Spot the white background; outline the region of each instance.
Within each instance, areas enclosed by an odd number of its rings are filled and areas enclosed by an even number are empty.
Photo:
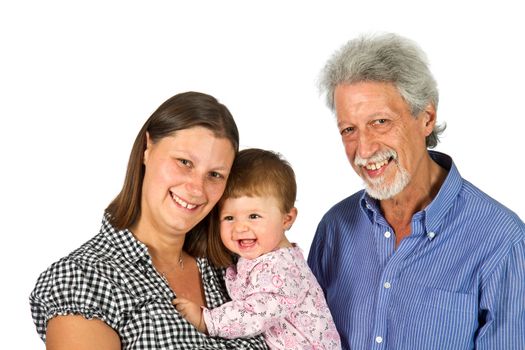
[[[266,148],[281,152],[292,164],[297,174],[299,218],[288,236],[307,252],[317,224],[323,213],[339,200],[361,188],[361,182],[347,163],[332,116],[318,93],[315,82],[326,59],[345,42],[363,32],[392,31],[416,40],[428,55],[441,92],[438,119],[448,126],[438,150],[451,154],[463,176],[524,218],[523,151],[525,62],[522,11],[507,1],[497,1],[497,7],[484,5],[482,1],[425,4],[421,1],[267,1],[262,2],[242,1],[15,1],[0,3],[0,148],[2,169],[0,173],[1,252],[0,343],[4,349],[44,349],[30,318],[28,296],[40,271],[97,233],[104,208],[120,189],[132,141],[145,120],[166,98],[183,91],[194,90],[210,93],[228,106],[236,119],[241,133],[241,146]]]

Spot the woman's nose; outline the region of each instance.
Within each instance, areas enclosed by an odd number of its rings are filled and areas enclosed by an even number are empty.
[[[204,183],[203,177],[198,174],[191,174],[186,183],[186,188],[189,194],[196,197],[203,195]]]

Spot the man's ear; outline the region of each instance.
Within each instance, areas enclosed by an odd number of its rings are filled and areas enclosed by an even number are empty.
[[[296,219],[298,213],[297,208],[293,207],[292,208],[287,214],[286,213],[283,222],[283,226],[284,230],[289,230],[292,226]]]
[[[433,131],[436,124],[436,120],[437,116],[436,110],[433,104],[429,103],[425,109],[420,113],[419,118],[423,118],[422,122],[424,123],[423,127],[425,137],[429,136],[432,132]]]

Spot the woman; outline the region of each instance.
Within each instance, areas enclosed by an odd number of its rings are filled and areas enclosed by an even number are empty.
[[[138,134],[132,149],[123,188],[106,210],[100,233],[68,256],[55,263],[40,276],[30,298],[33,317],[39,334],[51,350],[74,349],[266,349],[262,338],[229,340],[205,337],[183,319],[171,304],[175,296],[182,296],[204,306],[213,308],[227,301],[222,272],[209,265],[229,258],[222,255],[218,242],[208,239],[209,214],[223,193],[239,142],[237,127],[228,109],[211,96],[194,92],[186,92],[168,99],[151,116]]]

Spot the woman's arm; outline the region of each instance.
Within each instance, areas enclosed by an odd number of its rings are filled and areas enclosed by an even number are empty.
[[[121,350],[120,338],[117,333],[103,321],[95,319],[88,320],[82,316],[74,315],[69,315],[65,316],[59,316],[49,319],[46,336],[46,350],[64,350],[68,349],[83,350]]]

